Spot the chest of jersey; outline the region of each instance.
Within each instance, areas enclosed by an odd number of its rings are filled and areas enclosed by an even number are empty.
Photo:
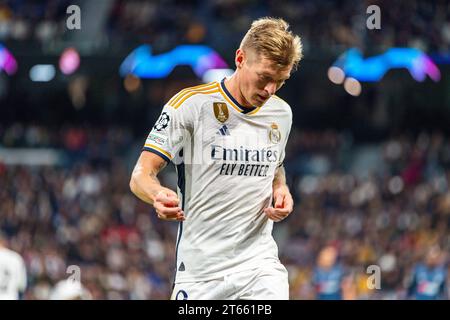
[[[194,156],[202,156],[194,162],[200,161],[210,167],[215,167],[219,175],[232,176],[241,176],[264,177],[269,176],[281,159],[283,145],[282,140],[284,134],[280,125],[276,119],[265,113],[258,114],[248,117],[232,110],[224,103],[213,103],[213,104],[202,113],[194,132]]]

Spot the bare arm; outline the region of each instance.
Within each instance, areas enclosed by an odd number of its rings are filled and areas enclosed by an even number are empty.
[[[169,220],[184,220],[184,214],[182,210],[179,206],[179,200],[177,194],[173,191],[161,185],[157,177],[158,173],[166,166],[166,161],[159,156],[151,152],[143,151],[140,156],[134,168],[130,182],[130,189],[138,198],[148,203],[153,205],[157,212],[159,218]]]
[[[284,167],[282,165],[276,169],[272,186],[273,190],[274,207],[269,207],[265,209],[267,216],[271,219],[277,222],[282,220],[288,216],[293,210],[293,199],[291,195],[288,187],[286,183],[286,179]]]
[[[131,177],[130,184],[131,191],[140,199],[150,204],[153,204],[156,196],[163,189],[157,177],[158,173],[166,166],[166,161],[153,153],[149,152],[142,152],[135,166]]]
[[[273,187],[274,189],[279,187],[286,186],[287,188],[285,172],[284,166],[281,166],[276,169],[273,182]]]

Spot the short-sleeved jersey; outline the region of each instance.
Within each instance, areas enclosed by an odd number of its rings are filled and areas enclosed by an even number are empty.
[[[341,287],[344,276],[345,276],[343,268],[339,265],[335,265],[328,270],[318,267],[315,268],[313,274],[313,284],[315,288],[316,292],[316,298],[319,300],[338,300],[342,299],[342,294]]]
[[[447,268],[444,266],[439,266],[432,268],[428,267],[423,264],[418,264],[414,269],[411,283],[409,287],[409,296],[413,295],[417,300],[425,300],[446,299],[446,290]]]
[[[25,264],[21,256],[17,253],[13,251],[6,248],[0,248],[0,300],[17,300],[19,297],[19,293],[24,292],[26,288],[27,276]]]
[[[174,161],[178,175],[178,193],[186,218],[179,226],[177,244],[176,275],[176,283],[182,282],[203,281],[219,278],[227,274],[256,267],[265,262],[278,261],[278,248],[272,236],[273,221],[269,220],[263,210],[272,204],[272,184],[276,169],[283,163],[284,151],[292,123],[292,113],[289,105],[280,98],[273,96],[261,107],[252,109],[242,107],[230,94],[222,81],[202,85],[183,90],[169,100],[145,142],[144,150],[156,153],[167,161]]]

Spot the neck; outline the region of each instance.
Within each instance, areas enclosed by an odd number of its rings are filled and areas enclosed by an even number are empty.
[[[239,84],[239,76],[236,71],[231,77],[225,79],[224,83],[226,87],[229,92],[238,103],[242,106],[248,108],[253,108],[253,107],[244,97],[240,89]]]

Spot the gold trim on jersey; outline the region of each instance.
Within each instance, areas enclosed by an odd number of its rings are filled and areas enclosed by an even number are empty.
[[[259,111],[261,108],[262,107],[258,107],[256,108],[250,112],[247,113],[247,115],[252,115]]]
[[[144,147],[152,148],[150,149],[155,149],[155,150],[160,152],[167,156],[170,159],[172,159],[172,155],[168,152],[152,144],[145,143]]]
[[[202,91],[192,91],[186,92],[186,93],[180,101],[173,105],[174,108],[176,109],[186,100],[190,97],[197,94],[207,94],[218,93],[220,89],[216,88],[211,88],[213,89]]]
[[[233,102],[223,90],[221,86],[219,86],[219,90],[224,99],[236,110],[241,113],[242,111],[239,107],[234,104]]]
[[[183,89],[177,94],[169,100],[168,104],[173,107],[175,107],[175,105],[180,105],[177,103],[181,100],[185,101],[184,100],[183,97],[184,97],[188,94],[194,92],[202,92],[206,90],[209,90],[217,88],[218,84],[217,82],[212,82],[210,83],[196,86]]]
[[[176,94],[169,100],[168,104],[172,104],[174,101],[176,99],[181,95],[185,93],[186,91],[193,90],[201,89],[205,87],[212,86],[210,85],[214,83],[212,81],[211,83],[203,84],[191,87],[190,87],[183,89]]]

